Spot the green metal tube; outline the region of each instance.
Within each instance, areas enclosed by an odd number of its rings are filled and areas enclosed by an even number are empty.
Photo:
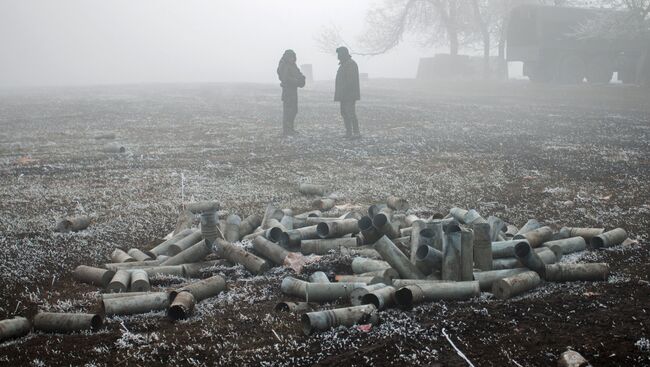
[[[353,273],[358,274],[387,269],[391,269],[391,266],[388,262],[380,260],[376,260],[359,257],[354,258],[351,265]]]
[[[307,313],[302,315],[301,319],[304,335],[310,335],[316,332],[321,332],[339,326],[352,326],[356,324],[371,324],[376,325],[379,321],[379,317],[375,305],[363,305],[352,307],[335,309],[326,311],[313,312]]]
[[[425,277],[409,260],[396,246],[387,236],[384,236],[375,243],[375,249],[379,252],[383,259],[387,262],[399,273],[402,278],[411,279],[421,279]]]
[[[619,228],[606,232],[592,238],[590,242],[590,247],[593,249],[597,249],[611,247],[616,246],[622,243],[627,238],[627,234],[625,230],[621,228]]]
[[[426,284],[416,284],[403,287],[397,290],[395,294],[396,303],[401,307],[405,309],[409,309],[414,305],[419,303],[444,300],[464,300],[479,296],[480,292],[479,282],[475,281],[462,281],[460,282],[441,282]]]
[[[34,316],[33,321],[34,330],[49,332],[64,333],[87,330],[97,330],[102,326],[103,322],[102,317],[97,314],[73,313],[62,313],[40,312]]]
[[[31,324],[27,318],[21,317],[15,317],[12,319],[7,319],[0,321],[0,342],[3,341],[14,338],[18,338],[28,334],[31,329]]]
[[[187,318],[193,312],[196,302],[194,297],[191,292],[187,291],[181,291],[173,298],[173,302],[171,303],[167,313],[168,317],[172,320],[178,320]]]
[[[584,264],[554,264],[546,265],[545,276],[545,280],[555,282],[580,281],[605,281],[608,279],[609,271],[609,266],[605,263],[588,263]]]
[[[507,269],[486,271],[474,272],[474,280],[478,281],[480,285],[481,291],[489,291],[492,289],[494,281],[529,271],[528,269],[524,268],[515,268],[513,269]]]
[[[492,292],[496,297],[503,300],[508,299],[535,288],[541,283],[541,279],[537,272],[531,271],[525,272],[508,277],[500,279],[494,282]]]

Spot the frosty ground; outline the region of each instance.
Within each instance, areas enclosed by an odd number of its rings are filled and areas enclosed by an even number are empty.
[[[393,194],[407,198],[415,214],[445,213],[451,207],[475,208],[485,216],[494,215],[520,226],[532,217],[553,226],[623,227],[638,244],[567,257],[563,261],[609,262],[612,273],[608,282],[549,284],[516,299],[498,301],[485,294],[474,301],[427,303],[409,312],[393,310],[380,313],[382,323],[368,332],[342,328],[309,337],[302,335],[298,315],[274,313],[273,305],[282,299],[279,280],[293,272],[278,268],[263,276],[252,277],[240,266],[212,270],[228,279],[229,291],[201,303],[192,318],[172,324],[163,313],[108,318],[100,332],[66,335],[36,333],[0,344],[0,365],[313,365],[465,365],[442,332],[478,366],[552,365],[566,348],[576,349],[595,365],[650,365],[650,252],[647,247],[650,218],[650,112],[648,91],[628,86],[542,86],[525,83],[451,83],[424,85],[409,81],[371,81],[364,84],[358,110],[363,140],[345,141],[337,105],[332,102],[331,83],[320,83],[302,91],[297,125],[301,135],[287,140],[280,137],[281,106],[278,86],[246,84],[156,85],[0,90],[0,319],[18,315],[31,316],[38,310],[89,312],[98,310],[97,288],[72,281],[71,272],[79,264],[98,265],[106,262],[113,248],[151,248],[173,229],[181,201],[219,199],[224,209],[243,216],[262,212],[268,201],[299,211],[310,209],[310,199],[297,194],[299,181],[325,182],[333,189],[339,203],[366,206]],[[88,230],[70,235],[51,232],[58,218],[73,214],[91,214],[95,221]],[[351,259],[330,254],[307,269],[348,274]],[[104,154],[94,136],[102,132],[114,132],[129,151],[122,155]],[[165,289],[185,281],[177,278],[158,278],[154,284]]]

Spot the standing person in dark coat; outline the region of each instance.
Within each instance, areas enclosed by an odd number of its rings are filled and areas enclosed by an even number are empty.
[[[353,61],[347,47],[340,47],[336,50],[340,64],[339,68],[337,72],[335,86],[335,96],[334,100],[340,102],[340,107],[346,130],[346,138],[360,138],[359,126],[356,114],[356,101],[360,100],[360,86],[358,66],[354,60]]]
[[[279,63],[277,70],[278,76],[281,82],[283,107],[283,135],[286,136],[296,134],[294,123],[298,110],[298,96],[297,89],[305,86],[305,77],[300,71],[296,64],[297,58],[294,50],[286,50],[283,55]]]

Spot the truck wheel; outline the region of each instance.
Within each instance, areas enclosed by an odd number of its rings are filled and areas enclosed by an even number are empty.
[[[560,83],[573,84],[577,84],[582,82],[584,78],[584,74],[585,64],[582,58],[577,55],[568,55],[563,58],[559,64],[558,71],[556,76],[556,80]]]
[[[597,57],[590,61],[587,67],[587,79],[590,84],[606,84],[610,82],[612,78],[613,72],[613,63],[607,56],[601,56]]]

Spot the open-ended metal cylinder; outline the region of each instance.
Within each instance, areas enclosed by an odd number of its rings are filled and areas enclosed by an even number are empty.
[[[416,261],[416,255],[417,251],[421,244],[420,242],[422,231],[426,229],[426,225],[424,221],[419,220],[414,222],[411,227],[412,228],[411,232],[410,245],[410,260],[414,265]],[[432,245],[429,243],[423,243],[427,245]],[[429,238],[432,239],[432,234]]]
[[[219,222],[216,210],[209,210],[201,213],[200,225],[202,237],[207,242],[211,244],[219,237],[221,237],[218,226]]]
[[[555,282],[578,281],[605,281],[608,279],[609,271],[609,266],[605,263],[580,263],[576,264],[554,264],[546,265],[545,274],[545,280]]]
[[[399,225],[396,223],[391,223],[390,218],[390,213],[384,210],[375,215],[372,222],[377,231],[383,235],[385,235],[389,238],[396,238],[400,236],[399,229]]]
[[[128,250],[127,254],[131,257],[135,259],[137,261],[147,261],[156,259],[154,254],[148,254],[138,249],[134,248]]]
[[[126,293],[103,293],[100,295],[101,301],[109,299],[133,297],[143,295],[149,295],[155,293],[157,293],[163,295],[167,295],[167,293],[165,292],[130,292]]]
[[[335,275],[335,281],[343,283],[354,283],[375,284],[382,283],[387,281],[382,277],[376,276],[371,276],[349,275]]]
[[[367,211],[370,218],[374,218],[375,215],[385,208],[387,208],[387,205],[385,204],[374,204],[370,206],[369,206]]]
[[[170,239],[163,242],[151,249],[150,252],[157,256],[159,256],[167,253],[169,246],[197,231],[199,231],[195,229],[185,229],[174,236]]]
[[[253,249],[261,255],[272,262],[277,265],[284,265],[284,262],[289,252],[277,244],[272,242],[261,236],[257,236],[253,241]]]
[[[372,304],[379,310],[383,310],[392,306],[395,304],[394,296],[397,289],[391,286],[386,286],[372,291],[364,295],[363,295],[361,300],[362,304]]]
[[[402,308],[409,309],[414,305],[423,302],[427,302],[443,300],[466,300],[480,295],[480,287],[478,281],[462,281],[460,282],[441,282],[426,284],[416,284],[403,287],[399,289],[395,292],[395,299],[397,304]]]
[[[335,251],[339,251],[341,247],[358,247],[358,237],[347,237],[345,238],[326,239],[318,240],[307,240],[301,241],[300,247],[302,254],[311,254],[324,255],[333,250]]]
[[[313,283],[330,283],[330,281],[328,277],[325,273],[321,271],[319,271],[312,273],[309,277],[309,281]]]
[[[392,268],[398,272],[402,278],[409,279],[421,279],[425,277],[419,269],[413,264],[408,259],[387,236],[384,236],[375,243],[375,248],[380,254],[384,260],[390,264]]]
[[[358,324],[371,324],[376,325],[379,321],[379,317],[375,305],[363,305],[359,306],[307,313],[302,315],[301,319],[304,335],[310,335],[316,332],[326,331],[331,328],[342,326],[349,327]]]
[[[406,199],[401,198],[396,196],[389,196],[386,201],[387,202],[387,206],[392,209],[398,211],[405,211],[409,209],[409,205]]]
[[[325,190],[326,190],[324,185],[319,184],[301,183],[299,186],[299,192],[305,195],[314,195],[321,196],[325,195]]]
[[[453,218],[457,221],[461,223],[464,223],[465,217],[467,215],[468,211],[464,209],[455,207],[451,208],[449,212]]]
[[[200,214],[207,211],[216,211],[220,210],[221,206],[219,202],[215,201],[200,201],[198,202],[186,203],[186,209],[194,214]]]
[[[232,266],[231,262],[225,259],[220,259],[216,260],[206,261],[196,263],[182,264],[186,277],[191,278],[201,278],[204,271],[209,271],[213,270],[217,266]]]
[[[115,274],[115,271],[82,265],[80,265],[75,269],[73,273],[73,277],[77,280],[86,283],[91,284],[102,287],[107,287],[111,280]]]
[[[505,241],[501,241],[493,242],[491,246],[492,255],[493,259],[498,259],[503,258],[514,257],[514,249],[515,245],[521,242],[526,242],[526,240],[509,240]]]
[[[138,269],[131,272],[130,286],[131,292],[146,292],[150,291],[150,284],[148,275],[146,271],[141,269]]]
[[[226,283],[224,278],[218,275],[216,275],[211,277],[192,283],[180,289],[171,292],[170,295],[171,299],[174,299],[178,293],[185,291],[191,292],[197,303],[205,299],[213,297],[226,290]]]
[[[312,207],[319,210],[323,211],[327,211],[333,208],[334,208],[335,204],[335,200],[334,200],[330,198],[322,198],[320,199],[314,200],[312,203]]]
[[[197,230],[185,237],[169,245],[167,252],[169,255],[173,256],[203,240],[202,232]]]
[[[125,270],[118,270],[115,274],[108,286],[107,290],[112,293],[116,293],[127,292],[128,288],[130,284],[131,275],[129,271]]]
[[[590,248],[595,249],[610,247],[618,245],[622,243],[627,238],[627,234],[625,230],[621,228],[616,228],[616,229],[603,233],[592,238],[590,242]]]
[[[33,321],[34,329],[39,331],[63,333],[86,330],[94,330],[99,329],[102,325],[103,321],[101,316],[97,314],[73,313],[62,313],[40,312],[34,316]]]
[[[433,235],[433,243],[432,247],[442,252],[443,248],[444,236],[443,223],[440,219],[435,219],[427,224],[427,228],[431,230]]]
[[[235,242],[239,241],[240,237],[240,231],[241,219],[238,215],[232,214],[227,217],[225,229],[224,233],[225,239],[229,242]]]
[[[543,276],[545,268],[545,263],[539,256],[532,248],[529,243],[525,242],[519,242],[515,247],[515,255],[518,260],[526,267],[534,271]]]
[[[469,281],[473,280],[473,254],[474,234],[473,230],[470,229],[466,230],[461,230],[461,256],[460,260],[461,274],[461,281]]]
[[[294,228],[294,219],[292,216],[286,215],[285,215],[280,222],[280,223],[287,231],[295,229]]]
[[[119,248],[114,250],[111,254],[111,261],[114,263],[118,263],[133,262],[137,261],[137,260],[130,256],[125,252]]]
[[[191,292],[183,290],[176,294],[169,308],[167,313],[168,317],[172,320],[178,320],[187,318],[193,312],[196,302],[195,298]]]
[[[80,231],[85,229],[89,226],[91,222],[91,218],[88,216],[78,216],[72,217],[65,218],[58,222],[55,228],[55,231],[63,233],[75,232]]]
[[[363,240],[363,244],[373,244],[383,235],[372,225],[372,220],[369,216],[365,216],[358,220],[358,226],[361,232]]]
[[[459,227],[457,231],[445,233],[445,242],[443,252],[443,257],[442,270],[441,272],[443,280],[460,281],[461,279],[461,266],[460,262],[461,256],[461,248],[462,236]]]
[[[604,228],[588,228],[568,227],[564,227],[560,229],[560,233],[563,238],[582,237],[588,244],[592,238],[601,234],[604,233]]]
[[[266,208],[265,213],[262,219],[262,221],[260,225],[263,229],[265,229],[269,228],[268,221],[271,219],[281,220],[284,215],[283,211],[277,208],[272,204],[268,204]]]
[[[185,277],[184,265],[171,265],[169,266],[161,266],[146,268],[142,269],[145,270],[150,278],[153,276],[159,275],[176,276],[181,277]],[[129,269],[129,271],[133,271],[133,269]]]
[[[145,313],[153,311],[166,310],[169,306],[170,302],[168,294],[164,293],[149,293],[151,294],[129,297],[106,299],[102,301],[103,313],[108,316],[115,315],[125,315]]]
[[[440,271],[442,267],[443,257],[443,253],[432,247],[425,245],[421,245],[416,252],[416,260],[415,265],[424,275],[428,275],[436,271]]]
[[[535,288],[541,283],[541,279],[537,272],[532,271],[528,271],[497,280],[493,284],[492,292],[498,299],[508,299],[515,296]]]
[[[390,269],[386,269],[375,271],[374,271],[358,274],[358,276],[363,277],[380,277],[386,280],[386,282],[390,282],[394,279],[399,278],[399,274],[395,269],[389,268]]]
[[[505,238],[507,239],[511,239],[512,238],[518,233],[519,229],[514,225],[510,224],[506,224]]]
[[[343,256],[368,258],[375,260],[381,260],[382,258],[380,254],[376,250],[368,246],[363,247],[341,247],[340,251]]]
[[[31,329],[31,324],[27,318],[21,317],[15,317],[12,319],[7,319],[0,321],[0,342],[4,341],[8,339],[21,337],[28,334]]]
[[[177,265],[198,262],[202,260],[207,256],[213,252],[213,242],[211,242],[206,239],[199,242],[184,250],[160,264],[163,266]]]
[[[281,283],[281,289],[282,293],[290,296],[302,298],[304,299],[306,296],[306,286],[308,282],[298,279],[291,277],[285,277]]]
[[[349,298],[350,293],[355,289],[366,286],[366,283],[336,282],[338,283],[305,283],[305,293],[304,297],[307,302],[317,302],[321,303],[334,301],[340,298]]]
[[[358,220],[354,219],[348,219],[344,220],[329,222],[322,222],[317,225],[317,232],[320,238],[324,239],[329,238],[333,238],[342,237],[348,234],[354,234],[359,232]]]
[[[382,270],[391,268],[391,265],[386,261],[370,259],[361,257],[356,257],[358,258],[354,258],[351,265],[353,273],[360,274],[369,272]]]
[[[528,232],[521,234],[515,236],[514,239],[523,239],[527,240],[531,247],[535,248],[541,246],[545,242],[552,240],[553,236],[553,232],[551,228],[547,226],[544,226]]]
[[[474,209],[470,209],[465,216],[464,221],[465,223],[469,225],[473,225],[479,223],[487,223],[487,221]]]
[[[310,311],[317,305],[304,302],[296,302],[284,301],[276,304],[274,308],[275,312],[280,312],[301,313]]]
[[[493,255],[492,251],[491,226],[489,223],[478,223],[473,226],[474,233],[473,258],[476,268],[477,268],[483,271],[488,271],[492,269]],[[489,218],[495,218],[494,216]]]
[[[399,289],[406,286],[413,285],[418,285],[422,284],[426,285],[431,284],[445,282],[450,282],[452,281],[448,281],[429,279],[392,279],[394,280],[390,283],[397,289]]]
[[[263,218],[256,214],[252,214],[244,219],[239,226],[239,232],[240,238],[250,234],[258,227],[260,226]]]
[[[552,241],[547,242],[542,246],[551,248],[556,246],[560,248],[563,254],[568,254],[576,252],[584,251],[587,247],[585,239],[580,236],[578,237],[573,237]]]
[[[526,224],[522,227],[515,233],[513,237],[518,235],[522,235],[529,232],[539,228],[543,226],[535,219],[529,219]]]
[[[525,268],[516,268],[512,269],[507,269],[486,271],[474,272],[474,280],[478,281],[480,285],[481,291],[490,291],[492,288],[494,282],[500,279],[508,277],[529,271],[529,269]]]
[[[227,241],[218,239],[217,243],[221,250],[221,256],[229,261],[243,265],[248,271],[254,274],[261,274],[269,270],[270,266],[267,261],[247,251],[240,247],[227,242]]]
[[[320,217],[322,214],[323,213],[319,210],[313,210],[305,212],[295,215],[294,218],[299,219],[305,219],[309,217]]]
[[[376,283],[378,284],[373,284],[363,287],[355,289],[350,293],[350,302],[353,306],[357,306],[362,305],[362,297],[370,292],[386,287],[387,285],[383,283]]]
[[[489,216],[487,220],[490,229],[489,232],[489,237],[491,242],[498,241],[499,236],[502,232],[505,227],[505,222],[501,219],[497,217],[493,216]],[[476,233],[476,225],[474,229]]]

